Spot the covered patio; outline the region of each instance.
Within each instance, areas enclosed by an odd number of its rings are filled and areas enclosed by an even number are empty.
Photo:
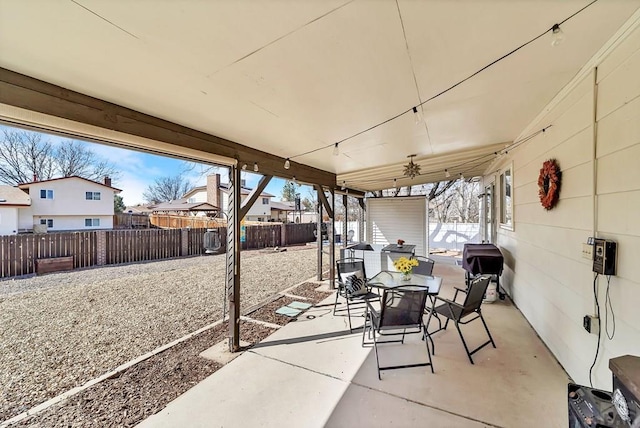
[[[345,334],[344,318],[330,316],[328,306],[311,309],[315,318],[289,324],[177,400],[144,425],[283,425],[293,419],[312,425],[374,425],[419,423],[431,419],[445,426],[565,426],[567,381],[612,390],[609,360],[624,354],[640,355],[639,283],[636,265],[640,247],[640,168],[640,0],[501,1],[497,0],[464,1],[190,2],[129,3],[94,0],[23,2],[15,0],[0,3],[0,120],[6,124],[227,167],[231,181],[227,281],[231,318],[230,349],[239,351],[240,287],[240,221],[273,176],[315,186],[320,212],[333,219],[336,195],[358,197],[361,207],[384,190],[473,177],[483,186],[482,238],[500,248],[505,262],[500,282],[509,298],[485,308],[498,348],[483,348],[474,367],[469,364],[455,333],[437,333],[434,373],[408,369],[384,374],[381,383],[376,378],[370,350],[361,348],[358,335]],[[594,274],[592,238],[618,243],[614,272]],[[541,169],[552,159],[557,167],[555,205],[540,204],[550,186]],[[264,176],[254,191],[241,205],[241,174],[248,169]],[[447,286],[460,285],[463,272],[457,267],[438,266]],[[330,250],[329,287],[334,283],[335,252]],[[599,326],[585,331],[585,317]],[[321,232],[317,256],[322,257]]]
[[[168,405],[165,409],[140,424],[141,428],[231,426],[253,426],[274,427],[293,424],[308,427],[384,427],[391,426],[490,427],[565,426],[567,418],[566,389],[569,378],[518,310],[509,302],[485,304],[482,309],[498,348],[486,347],[474,355],[474,365],[470,365],[454,326],[434,335],[436,353],[433,357],[434,374],[426,367],[383,371],[381,380],[377,379],[375,358],[372,347],[361,347],[361,329],[350,335],[345,317],[331,315],[334,297],[330,297],[291,322]],[[426,360],[425,347],[418,336],[407,336],[408,342],[402,345],[391,344],[380,347],[381,364],[394,364]],[[453,297],[453,286],[464,286],[464,271],[457,266],[439,263],[434,267],[434,274],[445,279],[441,296]],[[472,345],[485,338],[482,327],[470,323],[464,331]],[[354,326],[363,324],[361,319],[354,319]]]

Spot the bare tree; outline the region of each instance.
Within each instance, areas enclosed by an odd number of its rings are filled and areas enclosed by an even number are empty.
[[[113,178],[119,174],[117,168],[111,163],[105,159],[100,157],[82,143],[78,141],[69,140],[64,142],[55,150],[54,157],[54,161],[57,174],[64,177],[74,176],[78,176],[95,181],[100,181],[106,176]]]
[[[0,182],[11,185],[39,180],[46,180],[57,177],[79,176],[91,180],[100,182],[106,175],[116,180],[119,172],[115,165],[97,155],[83,143],[79,141],[68,140],[56,147],[40,133],[28,131],[9,130],[5,129],[0,144]]]
[[[184,179],[182,175],[180,174],[172,177],[162,177],[155,180],[153,184],[149,185],[143,194],[143,198],[150,203],[154,203],[165,202],[179,199],[191,189],[192,185],[188,180]]]
[[[4,130],[2,139],[0,142],[0,182],[11,185],[33,181],[34,179],[45,180],[52,178],[54,174],[54,166],[53,149],[50,141],[43,141],[41,134],[32,132]]]

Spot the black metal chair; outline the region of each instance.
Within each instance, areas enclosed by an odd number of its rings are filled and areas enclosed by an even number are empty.
[[[362,346],[374,344],[378,376],[381,380],[380,371],[385,370],[425,366],[429,366],[434,373],[430,350],[427,330],[423,320],[423,315],[429,290],[422,287],[414,286],[401,286],[384,290],[381,303],[381,307],[379,311],[368,301],[362,340]],[[381,367],[379,362],[378,345],[389,343],[404,343],[405,334],[417,334],[421,334],[427,348],[428,362]],[[396,336],[401,335],[401,339],[379,341],[375,336]],[[373,342],[366,342],[365,337],[368,330],[369,336],[373,338]]]
[[[457,329],[470,362],[474,365],[472,355],[490,343],[495,349],[496,346],[481,312],[481,307],[485,293],[491,279],[491,276],[480,276],[472,281],[466,290],[456,287],[456,290],[453,301],[437,297],[437,301],[441,301],[444,303],[434,307],[433,316],[429,318],[429,323],[434,316],[438,320],[439,328],[429,334],[433,334],[447,328],[449,321],[453,320]],[[470,351],[460,328],[460,325],[467,324],[479,318],[483,324],[489,340],[485,342],[476,348]],[[461,304],[455,302],[459,292],[466,293],[465,301]],[[446,320],[443,328],[439,315],[445,316]]]
[[[414,259],[418,260],[418,266],[413,267],[412,272],[418,274],[432,276],[433,269],[435,261],[429,258],[424,257],[420,256],[413,256]]]
[[[351,320],[351,306],[362,306],[366,311],[366,302],[373,300],[379,301],[380,295],[372,292],[369,286],[364,264],[364,259],[350,257],[336,261],[338,286],[335,300],[333,314],[336,315],[339,296],[344,298],[346,302],[346,307],[350,331],[353,331]]]

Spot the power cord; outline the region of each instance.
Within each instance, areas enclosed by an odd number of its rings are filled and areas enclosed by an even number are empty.
[[[598,333],[596,353],[592,364],[589,370],[589,379],[590,385],[593,389],[592,376],[592,372],[597,360],[599,353],[601,334],[600,310],[597,293],[597,279],[599,274],[597,272],[594,277],[593,285],[593,289],[594,297],[596,305],[596,314],[598,322]]]
[[[615,314],[612,305],[610,295],[610,283],[611,277],[609,274],[607,277],[607,286],[605,298],[605,331],[609,340],[613,340],[615,333],[616,326],[615,321]],[[612,330],[611,335],[609,334],[608,321],[609,315],[609,311],[611,312],[612,322],[612,326],[613,326]]]

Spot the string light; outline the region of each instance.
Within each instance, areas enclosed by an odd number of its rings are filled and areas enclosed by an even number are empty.
[[[463,173],[460,173],[460,179],[464,181],[465,177],[464,177]]]
[[[287,158],[284,163],[284,168],[288,170],[289,168],[290,170],[290,162],[289,158]]]
[[[394,178],[393,183],[393,188],[396,189],[397,189],[397,180],[398,179]]]
[[[253,170],[254,172],[258,172],[259,170],[259,168],[257,162],[254,162]]]
[[[451,176],[450,171],[449,173],[448,169],[445,169],[445,177],[448,178]]]
[[[423,121],[423,117],[421,113],[418,111],[417,107],[413,107],[413,111],[414,115],[415,124],[418,125]]]
[[[559,24],[554,24],[552,28],[552,40],[551,45],[553,46],[557,46],[563,42],[565,38],[564,34]]]
[[[241,169],[244,170],[248,169],[247,168],[247,164],[245,164],[247,163],[243,164]]]
[[[459,81],[421,102],[417,105],[399,113],[394,116],[347,137],[333,144],[326,145],[289,157],[292,158],[297,158],[323,150],[332,147],[334,148],[334,156],[339,154],[338,144],[352,139],[358,136],[392,121],[410,112],[419,114],[418,108],[449,92],[469,80],[519,51],[534,42],[551,32],[553,39],[552,43],[554,46],[560,43],[564,38],[564,34],[561,29],[560,26],[582,12],[600,0],[593,0],[583,7],[545,31],[527,41],[491,62]],[[418,122],[416,117],[416,124]]]
[[[343,181],[342,183],[341,190],[345,190],[346,186],[346,181]]]
[[[292,182],[295,184],[297,184],[297,181],[295,176],[292,177]]]

